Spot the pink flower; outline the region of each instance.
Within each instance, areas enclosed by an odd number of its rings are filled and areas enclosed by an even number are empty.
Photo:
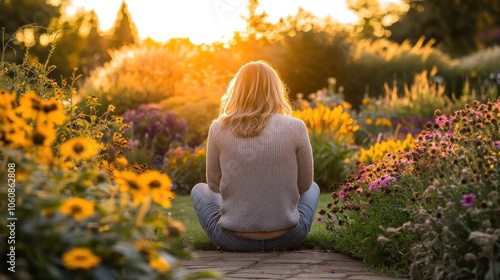
[[[325,221],[327,219],[323,216],[319,216],[321,217],[318,217],[316,221],[317,223],[321,223]]]
[[[358,181],[359,182],[364,182],[368,177],[367,173],[366,172],[362,174]]]
[[[385,176],[380,179],[377,179],[371,182],[371,183],[369,186],[369,190],[371,191],[378,190],[383,187],[385,187],[390,183],[396,181],[396,178],[391,176]]]
[[[494,141],[493,144],[495,148],[500,149],[500,141]]]
[[[339,198],[344,199],[345,195],[345,191],[344,190],[340,190],[338,194]]]
[[[448,118],[444,115],[440,115],[442,116],[437,117],[435,120],[437,124],[441,127],[443,127],[446,122],[447,120],[448,122]]]
[[[463,195],[461,202],[462,206],[463,206],[467,208],[472,207],[474,205],[476,198],[474,194],[470,193],[471,194],[467,194]]]

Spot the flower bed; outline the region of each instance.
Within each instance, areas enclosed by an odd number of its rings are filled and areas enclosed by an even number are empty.
[[[499,162],[500,148],[499,120],[500,114],[500,99],[483,104],[477,101],[446,116],[437,109],[435,123],[428,123],[425,130],[417,136],[414,147],[405,152],[386,154],[385,159],[368,165],[360,164],[347,180],[338,185],[337,191],[333,193],[333,202],[320,212],[327,217],[328,228],[335,234],[338,249],[362,258],[371,266],[386,266],[406,276],[410,273],[413,279],[496,279],[500,262],[500,197],[498,193],[500,170]]]

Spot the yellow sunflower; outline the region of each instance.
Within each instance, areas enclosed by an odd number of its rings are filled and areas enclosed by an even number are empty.
[[[136,173],[128,171],[121,172],[115,172],[115,181],[119,188],[123,192],[128,192],[132,196],[133,202],[136,205],[142,203],[148,192],[148,188],[146,184],[142,181]]]
[[[0,117],[1,117],[1,121],[6,125],[21,126],[29,126],[22,118],[18,117],[18,116],[14,110],[6,110]]]
[[[94,156],[100,150],[101,146],[98,142],[90,138],[82,137],[76,137],[62,144],[60,149],[61,155],[64,159],[70,158],[76,160],[88,159]]]
[[[52,152],[52,148],[49,146],[42,146],[37,149],[36,148],[35,161],[42,164],[50,164],[55,162],[55,160],[54,156]]]
[[[59,124],[57,125],[63,124],[63,123],[66,118],[66,116],[63,109],[61,104],[57,99],[53,98],[50,99],[42,102],[40,112],[41,112],[40,117],[42,121],[47,121],[48,123]]]
[[[83,220],[94,215],[94,202],[81,198],[75,197],[69,199],[62,204],[59,208],[60,212],[66,215],[71,216],[78,221]]]
[[[56,133],[55,129],[51,126],[39,125],[32,134],[32,141],[35,146],[50,146],[56,138]]]
[[[163,234],[166,236],[170,236],[175,237],[181,235],[186,229],[184,225],[180,222],[172,219],[169,219],[169,221],[167,227],[163,229]]]
[[[43,100],[33,91],[29,91],[23,95],[20,99],[20,105],[17,109],[18,111],[24,118],[29,119],[37,119],[39,116],[42,109]]]
[[[0,129],[0,140],[4,145],[11,146],[17,148],[25,148],[29,147],[31,143],[30,143],[28,135],[30,131],[31,127],[24,125],[11,124],[5,126]]]
[[[151,196],[155,202],[165,208],[171,207],[171,201],[176,195],[171,191],[172,183],[171,179],[165,174],[155,170],[144,173],[140,175],[139,180],[145,184],[148,188]]]
[[[152,268],[158,271],[163,272],[170,270],[170,266],[168,262],[161,257],[155,257],[151,259],[149,263]]]
[[[149,255],[153,253],[153,245],[151,242],[151,241],[144,239],[139,239],[135,241],[135,247],[137,251],[143,253],[147,255]]]
[[[62,258],[64,266],[68,269],[72,270],[77,269],[82,269],[87,270],[92,268],[98,265],[102,260],[97,256],[90,250],[87,248],[75,248],[63,254]]]

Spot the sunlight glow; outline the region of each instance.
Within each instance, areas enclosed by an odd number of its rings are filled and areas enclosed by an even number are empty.
[[[210,43],[216,41],[224,41],[232,36],[233,32],[244,29],[245,24],[240,15],[246,14],[247,0],[185,0],[181,1],[163,0],[126,0],[131,16],[137,27],[140,39],[150,38],[161,42],[176,37],[184,38],[189,37],[193,43]],[[288,15],[295,15],[300,7],[320,17],[329,16],[341,23],[351,23],[357,20],[355,14],[347,9],[345,0],[260,0],[261,6],[269,15],[271,21],[275,22]],[[68,13],[74,13],[77,9],[94,10],[100,19],[101,30],[107,31],[111,28],[116,18],[122,0],[73,0],[72,4],[68,9]],[[394,2],[397,0],[388,0]]]

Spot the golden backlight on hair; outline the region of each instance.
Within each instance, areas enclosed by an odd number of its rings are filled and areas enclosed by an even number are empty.
[[[271,115],[276,114],[291,115],[292,109],[286,95],[285,85],[276,71],[266,61],[256,61],[248,63],[241,67],[230,82],[226,91],[221,100],[221,106],[219,118],[222,122],[223,128],[230,128],[236,136],[243,137],[251,137],[259,135],[262,130],[266,125]]]

